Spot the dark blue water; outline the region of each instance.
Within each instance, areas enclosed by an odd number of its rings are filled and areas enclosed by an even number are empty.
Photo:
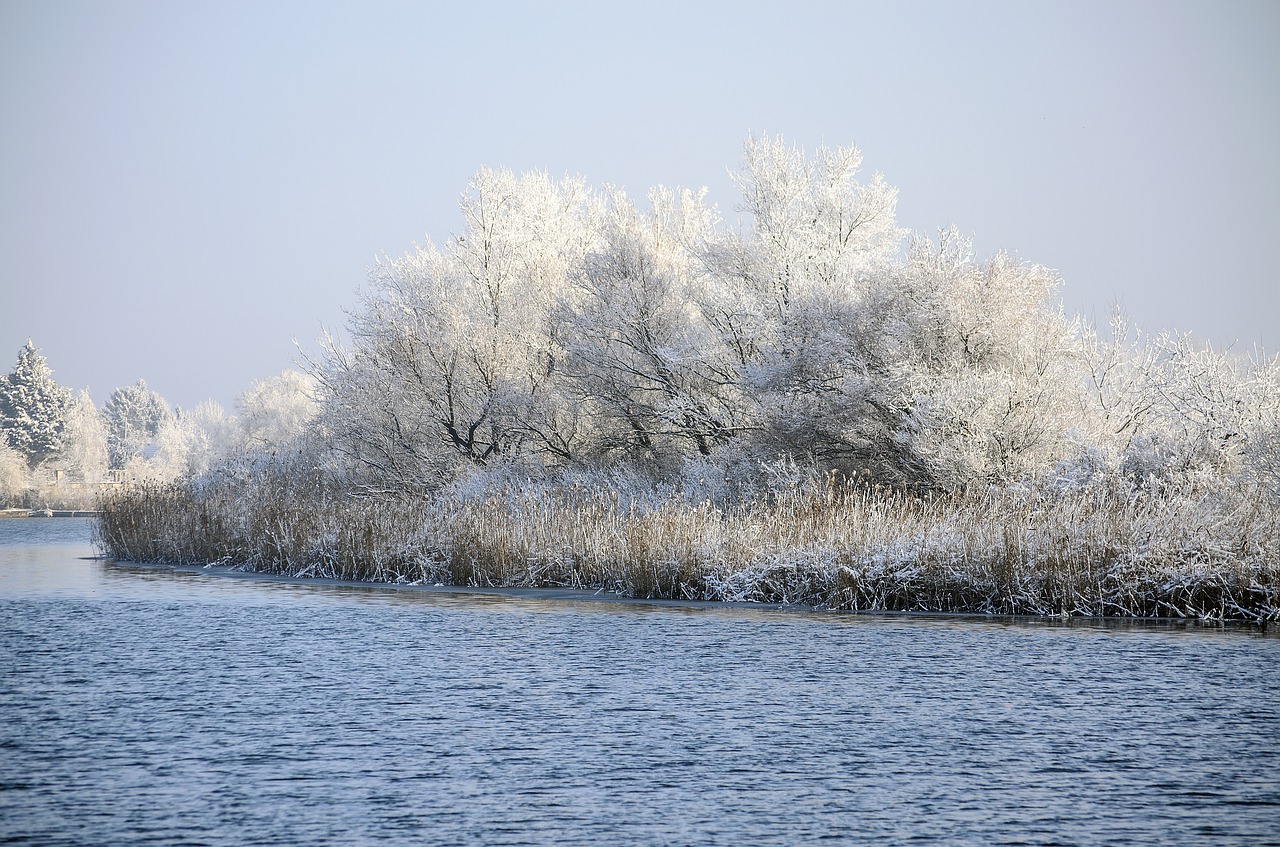
[[[72,519],[0,521],[0,842],[22,844],[791,844],[864,842],[891,844],[1280,844],[1280,638],[1191,627],[1064,625],[967,619],[891,618],[695,606],[661,606],[285,584],[89,561],[88,523]]]

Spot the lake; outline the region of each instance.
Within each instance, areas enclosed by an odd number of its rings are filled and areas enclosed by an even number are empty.
[[[0,843],[33,845],[526,844],[794,844],[864,842],[891,844],[1280,844],[1280,638],[1254,631],[1179,624],[858,615],[706,604],[621,603],[569,593],[482,594],[289,582],[107,563],[92,558],[89,520],[0,519]]]

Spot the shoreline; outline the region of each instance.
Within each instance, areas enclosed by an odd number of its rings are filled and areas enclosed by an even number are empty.
[[[601,588],[635,598],[776,603],[802,607],[1048,617],[1238,620],[1255,624],[1280,622],[1280,570],[1270,551],[1280,548],[1280,522],[1253,503],[1224,501],[1212,491],[1192,498],[1151,494],[1117,499],[1089,493],[1065,495],[1015,491],[923,499],[849,486],[797,491],[768,500],[722,507],[670,497],[639,509],[612,491],[530,488],[477,499],[415,498],[362,499],[313,497],[285,487],[262,490],[230,486],[197,492],[179,487],[141,489],[102,501],[98,549],[120,561],[202,566],[212,563],[270,573],[391,584]]]
[[[580,605],[585,604],[731,612],[767,612],[820,617],[832,620],[904,620],[1046,626],[1102,630],[1201,631],[1212,630],[1280,637],[1280,629],[1267,623],[1185,617],[1021,615],[974,612],[946,612],[876,609],[851,610],[794,603],[633,597],[602,589],[506,586],[468,586],[439,583],[389,582],[271,573],[240,569],[234,566],[129,562],[95,555],[104,566],[125,570],[195,574],[238,580],[323,588],[356,589],[383,593],[435,596],[490,597]]]

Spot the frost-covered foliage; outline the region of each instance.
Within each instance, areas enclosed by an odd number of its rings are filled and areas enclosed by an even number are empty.
[[[482,169],[462,197],[463,233],[378,263],[351,323],[348,347],[330,340],[307,380],[287,373],[258,384],[242,398],[238,445],[221,461],[164,435],[154,458],[186,455],[183,485],[126,491],[107,501],[102,542],[114,554],[169,561],[223,560],[258,569],[357,578],[596,586],[642,595],[806,602],[847,607],[1069,614],[1184,615],[1264,621],[1280,620],[1280,360],[1214,350],[1184,335],[1142,336],[1119,318],[1104,332],[1062,314],[1056,273],[1002,251],[983,258],[954,228],[930,238],[906,233],[895,223],[896,192],[877,176],[862,178],[856,149],[820,149],[812,159],[776,138],[749,139],[737,178],[746,225],[729,229],[701,192],[655,188],[641,205],[618,189],[592,190],[580,180]]]
[[[162,417],[146,450],[137,452],[123,466],[126,478],[134,482],[162,483],[180,479],[196,478],[214,468],[221,468],[259,455],[270,456],[294,449],[293,445],[308,434],[308,427],[317,413],[315,379],[305,374],[288,370],[257,382],[237,400],[238,417],[228,416],[220,405],[212,401],[204,401],[191,410],[179,409]]]
[[[551,360],[559,366],[547,376],[561,404],[579,414],[577,447],[560,453],[563,460],[613,458],[650,465],[665,474],[690,455],[708,456],[743,430],[750,412],[741,399],[741,368],[702,308],[712,280],[694,250],[714,234],[715,212],[704,205],[702,196],[659,189],[650,194],[651,213],[642,213],[620,192],[610,196],[609,213],[600,230],[601,242],[571,278],[571,286],[559,296],[548,318],[554,344]]]
[[[105,425],[101,414],[87,391],[81,389],[68,406],[63,443],[58,458],[59,465],[81,480],[97,480],[102,478],[108,467],[107,439]]]
[[[235,421],[227,417],[221,406],[213,401],[204,401],[189,411],[180,409],[162,420],[155,434],[154,449],[149,455],[136,455],[123,468],[130,480],[166,481],[199,475],[234,455],[241,445],[236,436],[238,432]]]
[[[13,507],[22,504],[25,496],[32,486],[32,474],[24,456],[6,444],[0,442],[0,508]]]
[[[171,419],[173,414],[168,405],[160,395],[148,388],[144,380],[140,379],[134,385],[117,388],[109,398],[103,410],[103,418],[106,425],[109,460],[112,468],[123,468],[132,460],[142,456],[155,444],[162,425]]]
[[[982,260],[956,231],[908,239],[895,220],[896,192],[879,177],[859,181],[860,156],[854,148],[820,149],[812,160],[779,139],[750,139],[737,180],[751,227],[728,232],[702,193],[657,188],[643,209],[619,190],[591,191],[580,181],[482,170],[463,199],[465,232],[438,249],[429,245],[378,265],[352,325],[352,349],[333,347],[319,367],[321,417],[332,450],[346,458],[353,483],[371,490],[432,490],[499,463],[528,475],[565,474],[623,461],[649,479],[680,480],[709,460],[734,472],[731,488],[759,478],[757,465],[787,457],[894,485],[940,489],[1017,480],[1041,472],[1066,457],[1091,418],[1086,410],[1089,336],[1056,307],[1057,276],[1003,253]]]
[[[228,416],[218,404],[208,400],[189,410],[173,409],[143,381],[116,389],[102,410],[97,408],[87,390],[74,394],[54,383],[49,367],[30,341],[20,354],[16,369],[0,380],[0,504],[80,509],[92,506],[95,495],[105,487],[124,484],[159,484],[198,477],[213,468],[246,463],[246,458],[292,455],[310,468],[330,468],[333,464],[326,447],[317,449],[318,437],[311,426],[318,412],[317,384],[313,376],[288,370],[255,383],[237,402],[239,417]]]
[[[1135,489],[1174,489],[1239,486],[1264,499],[1280,503],[1280,376],[1280,360],[1257,352],[1247,358],[1194,342],[1190,335],[1166,333],[1145,339],[1119,314],[1113,317],[1109,339],[1091,331],[1086,341],[1090,366],[1083,440],[1101,474],[1118,476]]]
[[[273,450],[285,445],[302,435],[318,411],[316,396],[317,384],[312,376],[288,369],[274,376],[258,381],[238,398],[237,433],[228,433],[219,440],[228,444],[238,439],[244,449]]]
[[[333,448],[351,460],[353,473],[377,487],[392,484],[420,490],[436,488],[463,464],[481,464],[529,453],[572,455],[578,449],[578,416],[552,388],[559,350],[549,323],[549,312],[596,243],[602,205],[578,179],[555,183],[540,173],[518,177],[509,172],[482,170],[473,181],[461,204],[468,230],[439,249],[430,245],[374,267],[362,309],[355,316],[350,330],[357,347],[349,353],[333,346],[320,374],[323,424],[332,435]]]
[[[71,392],[56,383],[46,361],[29,339],[20,352],[14,369],[0,380],[0,432],[6,445],[23,457],[29,468],[33,470],[58,451],[61,445],[67,410],[71,402]]]

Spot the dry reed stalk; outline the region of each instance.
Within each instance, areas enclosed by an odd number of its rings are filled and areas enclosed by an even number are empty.
[[[1135,615],[1280,621],[1280,518],[1243,499],[1222,494],[1115,496],[1106,492],[1049,494],[1011,490],[923,499],[897,493],[834,483],[725,507],[671,497],[639,507],[603,490],[529,488],[474,500],[367,498],[304,491],[270,477],[248,485],[142,487],[103,498],[97,538],[101,549],[119,559],[176,563],[220,562],[268,572],[394,582],[448,582],[459,585],[599,587],[635,596],[794,603],[849,609],[1056,615]]]

